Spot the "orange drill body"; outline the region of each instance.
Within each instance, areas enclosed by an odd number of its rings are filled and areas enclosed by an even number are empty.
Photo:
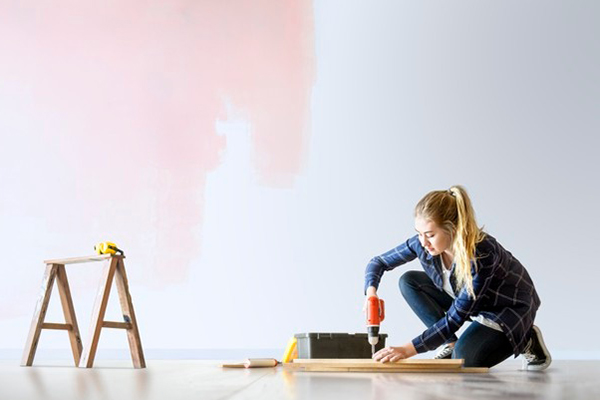
[[[372,347],[372,353],[374,353],[375,347],[379,341],[379,330],[381,322],[383,321],[385,316],[384,305],[384,301],[376,296],[370,296],[367,300],[367,324],[368,340]]]

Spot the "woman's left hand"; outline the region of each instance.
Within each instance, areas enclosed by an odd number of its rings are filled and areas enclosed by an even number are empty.
[[[409,358],[417,354],[417,352],[413,344],[410,342],[402,346],[396,347],[386,347],[380,350],[373,355],[373,359],[376,361],[379,361],[383,363],[388,362],[394,362],[403,359]]]

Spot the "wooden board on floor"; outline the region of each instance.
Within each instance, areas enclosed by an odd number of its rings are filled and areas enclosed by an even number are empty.
[[[405,359],[387,363],[382,363],[369,359],[295,359],[292,361],[296,364],[314,364],[355,365],[359,366],[372,365],[384,365],[388,366],[392,365],[397,366],[440,366],[452,368],[454,367],[459,368],[464,364],[464,359]]]
[[[418,369],[412,368],[383,368],[385,369],[374,367],[375,368],[367,367],[362,368],[346,367],[330,367],[318,366],[296,367],[286,367],[285,368],[299,371],[310,372],[368,372],[391,373],[488,373],[490,368],[476,368],[472,367],[460,368],[422,368]]]
[[[489,372],[489,368],[463,368],[464,359],[438,360],[418,359],[414,360],[408,359],[390,363],[382,363],[367,359],[297,359],[290,363],[284,364],[284,367],[292,370],[311,372],[432,372],[443,373],[447,372],[456,373],[482,373]]]

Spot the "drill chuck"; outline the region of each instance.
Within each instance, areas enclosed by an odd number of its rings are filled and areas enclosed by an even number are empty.
[[[371,345],[376,345],[379,341],[379,331],[380,327],[378,326],[368,326],[367,328],[368,336],[368,340]]]

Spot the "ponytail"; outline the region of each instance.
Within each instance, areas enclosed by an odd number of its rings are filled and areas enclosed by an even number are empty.
[[[457,279],[457,285],[460,287],[464,286],[471,297],[475,299],[472,281],[473,277],[471,273],[471,261],[475,261],[475,252],[477,243],[481,242],[485,235],[482,230],[477,225],[473,208],[469,197],[464,187],[460,186],[453,186],[448,190],[456,200],[457,217],[456,232],[453,244],[454,259],[456,264],[455,271],[455,275]],[[475,267],[477,271],[477,265],[475,262]]]
[[[471,298],[475,298],[472,280],[471,267],[471,262],[475,260],[476,245],[485,237],[483,230],[477,226],[475,215],[470,199],[464,187],[457,185],[447,190],[429,192],[424,198],[420,200],[415,209],[415,215],[431,220],[451,236],[455,265],[454,273],[456,277],[458,287],[464,287]],[[477,266],[475,262],[476,271]]]

